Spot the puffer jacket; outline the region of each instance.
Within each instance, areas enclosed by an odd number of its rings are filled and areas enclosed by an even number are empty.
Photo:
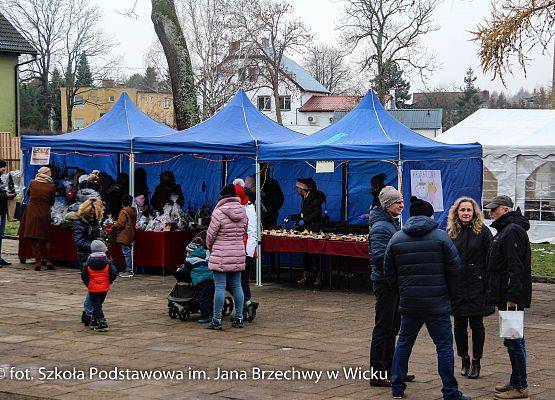
[[[488,252],[492,241],[492,235],[488,227],[484,226],[478,235],[474,233],[472,224],[462,226],[458,235],[453,241],[458,251],[461,262],[461,269],[459,278],[457,281],[456,297],[452,300],[452,314],[455,316],[486,316],[494,313],[494,308],[486,305],[486,265]]]
[[[454,296],[457,278],[460,270],[460,259],[455,246],[447,233],[439,229],[437,223],[429,217],[423,216],[409,217],[402,230],[394,234],[387,248],[384,263],[384,273],[389,283],[399,291],[400,300],[399,305],[399,313],[404,314],[438,315],[449,314],[451,310],[450,301]]]
[[[527,231],[531,228],[528,219],[522,215],[520,209],[508,213],[495,220],[491,226],[497,230],[492,243],[488,257],[487,269],[488,285],[486,300],[488,304],[496,306],[500,309],[506,309],[506,302],[510,301],[518,304],[519,308],[529,308],[531,304],[532,291],[531,268],[531,248]]]
[[[123,208],[120,212],[117,220],[114,224],[114,228],[116,231],[116,242],[121,244],[128,245],[132,245],[134,241],[135,237],[135,229],[137,218],[137,213],[135,208],[127,206]]]
[[[206,243],[207,247],[211,252],[209,260],[209,266],[210,270],[222,272],[232,272],[241,271],[245,269],[246,254],[243,239],[247,225],[247,219],[245,207],[241,205],[239,197],[220,198],[212,214],[206,237]]]
[[[205,247],[198,245],[186,258],[186,262],[190,263],[192,267],[191,274],[191,278],[193,285],[197,285],[204,281],[213,279],[213,275],[212,271],[208,267],[208,259],[211,253],[204,248]]]
[[[323,192],[316,190],[310,190],[305,198],[302,198],[301,205],[301,214],[292,214],[292,220],[303,220],[304,222],[303,228],[312,232],[320,232],[323,226],[322,205],[326,202],[326,197]]]
[[[380,206],[371,210],[369,223],[370,227],[369,240],[369,245],[370,259],[372,271],[371,276],[371,280],[375,282],[382,282],[386,280],[383,271],[383,264],[385,252],[388,244],[391,238],[400,228],[398,219],[394,218],[389,214]]]
[[[105,253],[92,253],[87,260],[85,266],[81,271],[81,278],[90,293],[106,293],[109,291],[110,285],[114,282],[118,275],[118,270],[107,257]]]
[[[91,242],[100,238],[100,221],[86,219],[76,212],[69,212],[66,217],[67,220],[71,222],[74,243],[77,248],[78,253],[87,255],[91,254]]]

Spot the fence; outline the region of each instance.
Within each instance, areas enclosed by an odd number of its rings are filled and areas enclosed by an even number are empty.
[[[8,132],[0,132],[0,159],[5,160],[7,164],[8,170],[20,170],[20,138],[12,135]]]

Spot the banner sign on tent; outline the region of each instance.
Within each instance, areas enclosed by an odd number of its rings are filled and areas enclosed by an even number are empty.
[[[316,164],[316,173],[333,173],[334,171],[334,162],[332,161],[317,161]]]
[[[31,156],[30,165],[48,165],[50,162],[50,156],[51,148],[49,147],[33,147],[32,150]]]
[[[411,170],[411,194],[432,204],[435,212],[440,212],[444,211],[442,186],[441,171],[439,170]]]

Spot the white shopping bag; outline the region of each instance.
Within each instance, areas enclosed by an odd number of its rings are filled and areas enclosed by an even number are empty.
[[[524,337],[524,311],[514,310],[516,311],[499,311],[499,321],[500,337],[510,339],[519,339]]]

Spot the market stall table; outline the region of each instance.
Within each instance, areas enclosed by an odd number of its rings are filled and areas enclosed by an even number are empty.
[[[309,237],[295,237],[271,235],[266,235],[262,234],[262,247],[264,252],[277,254],[282,253],[307,253],[331,256],[350,257],[360,259],[369,259],[369,245],[367,241],[363,242],[357,241],[321,239]],[[332,264],[330,260],[329,267],[329,283],[330,291],[332,288]],[[350,274],[350,265],[347,263],[348,269],[347,273]],[[279,279],[279,260],[278,262],[278,281]]]
[[[185,250],[185,245],[190,242],[195,235],[204,228],[193,228],[182,231],[159,232],[143,231],[137,231],[134,246],[134,265],[141,267],[154,267],[173,270],[184,262]],[[72,262],[77,261],[77,250],[73,241],[73,235],[71,229],[53,225],[51,247],[53,261]],[[23,264],[28,259],[33,257],[31,246],[28,239],[19,240],[18,257]],[[120,246],[116,243],[111,243],[108,249],[116,264],[124,265],[125,263]]]

